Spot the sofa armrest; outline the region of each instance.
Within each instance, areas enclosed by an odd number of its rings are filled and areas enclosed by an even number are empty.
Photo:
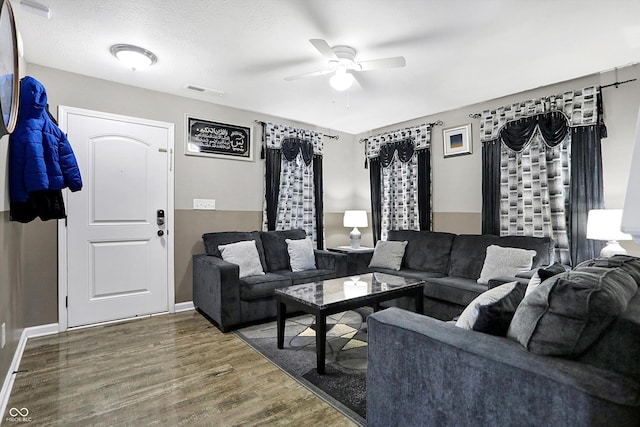
[[[347,275],[347,255],[330,251],[314,249],[316,267],[319,269],[333,270],[335,273],[335,277],[343,277]]]
[[[217,257],[203,254],[193,255],[193,305],[218,324],[221,330],[225,332],[232,326],[240,321],[239,266],[225,261]]]
[[[368,319],[367,415],[367,422],[370,427],[393,425],[414,426],[423,425],[581,425],[631,424],[638,421],[640,385],[615,373],[572,360],[537,355],[529,352],[516,341],[458,328],[452,324],[396,308],[390,308],[371,315]]]

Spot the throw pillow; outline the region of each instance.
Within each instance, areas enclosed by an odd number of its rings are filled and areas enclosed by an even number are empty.
[[[373,255],[369,265],[369,267],[376,267],[394,270],[400,270],[406,247],[408,243],[407,241],[378,241],[375,246]]]
[[[579,270],[585,267],[619,268],[623,270],[633,277],[640,288],[640,258],[627,255],[615,255],[609,258],[601,258],[584,261],[573,269],[575,270]]]
[[[314,250],[312,240],[308,238],[300,239],[295,240],[289,239],[285,239],[290,260],[291,271],[296,272],[316,269]]]
[[[494,302],[486,305],[481,305],[478,309],[478,315],[472,330],[493,335],[505,337],[509,327],[517,308],[525,296],[526,284],[521,283],[517,283],[508,294]]]
[[[519,342],[531,352],[544,355],[565,356],[577,356],[590,346],[611,323],[614,319],[626,310],[629,300],[636,294],[638,287],[634,279],[622,269],[616,268],[583,267],[580,271],[571,271],[555,275],[541,284],[525,297],[517,309],[506,336]]]
[[[486,255],[482,270],[477,282],[481,284],[488,284],[490,279],[500,276],[514,276],[519,272],[529,270],[532,268],[533,259],[536,255],[536,251],[524,249],[508,247],[502,247],[495,245],[489,245],[486,250]]]
[[[258,253],[256,242],[253,240],[249,240],[218,246],[218,250],[220,251],[223,260],[238,265],[239,267],[239,278],[265,274],[262,267]]]
[[[561,273],[565,272],[567,270],[560,264],[557,263],[552,265],[545,268],[539,268],[534,274],[529,281],[525,293],[525,297],[529,294],[538,286],[543,282],[549,278]]]
[[[497,302],[512,292],[516,286],[518,282],[514,281],[496,287],[484,292],[477,297],[465,308],[456,322],[456,326],[465,329],[472,330],[478,318],[481,307]]]

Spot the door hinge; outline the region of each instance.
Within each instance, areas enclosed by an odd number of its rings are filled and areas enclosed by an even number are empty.
[[[68,296],[66,296],[65,299],[65,307],[69,308],[68,307]]]

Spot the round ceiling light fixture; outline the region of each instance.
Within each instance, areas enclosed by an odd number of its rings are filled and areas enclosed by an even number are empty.
[[[347,72],[347,66],[340,64],[337,68],[334,76],[330,77],[330,84],[335,90],[340,91],[344,91],[350,88],[354,81],[354,76],[350,73]]]
[[[148,50],[134,45],[124,44],[116,44],[110,47],[110,52],[126,66],[134,71],[141,70],[150,66],[157,62],[157,56]]]

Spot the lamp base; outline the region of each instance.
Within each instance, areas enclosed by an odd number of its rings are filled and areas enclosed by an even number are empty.
[[[357,227],[354,227],[349,236],[350,237],[351,247],[353,249],[358,249],[360,248],[361,234]]]
[[[618,241],[612,240],[613,241],[608,241],[607,245],[602,249],[600,253],[600,257],[604,258],[608,258],[617,255],[626,255],[627,251],[620,245]]]

